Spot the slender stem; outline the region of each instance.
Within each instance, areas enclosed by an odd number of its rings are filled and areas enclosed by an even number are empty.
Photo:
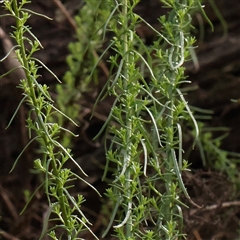
[[[29,64],[26,57],[25,47],[24,43],[23,30],[22,25],[20,19],[20,14],[19,7],[17,1],[18,0],[14,0],[13,3],[13,9],[16,16],[15,18],[16,20],[16,25],[18,34],[17,41],[19,41],[20,48],[20,52],[23,63],[27,82],[29,86],[30,91],[32,100],[34,104],[34,106],[37,106],[36,94],[35,93],[33,83],[30,77],[29,66]]]
[[[45,133],[41,133],[41,138],[42,138],[44,142],[45,148],[49,150],[49,155],[52,159],[51,164],[52,162],[53,173],[55,177],[56,184],[59,198],[59,203],[60,205],[65,226],[69,227],[69,220],[66,207],[65,200],[65,196],[63,192],[63,186],[60,180],[59,172],[53,150],[54,149],[54,145],[46,127],[43,120],[39,106],[34,88],[34,85],[31,76],[30,68],[29,63],[27,59],[27,55],[25,49],[23,29],[23,25],[21,21],[20,11],[17,0],[13,0],[13,9],[16,16],[16,25],[18,34],[17,39],[18,43],[20,47],[20,53],[26,76],[27,83],[30,91],[30,93],[28,97],[30,98],[33,104],[32,104],[37,117],[36,116],[36,121],[40,127],[40,128]]]
[[[128,95],[128,87],[130,83],[131,79],[129,79],[128,69],[129,61],[129,52],[128,54],[129,49],[128,32],[127,33],[128,27],[128,0],[124,0],[123,3],[123,8],[122,12],[124,19],[124,47],[123,58],[125,59],[123,68],[124,70],[124,90]],[[129,214],[131,211],[131,202],[132,201],[131,196],[131,179],[130,181],[131,175],[131,171],[129,167],[127,167],[126,171],[125,172],[126,182],[125,180],[126,198],[127,201],[126,206],[126,216],[129,216],[126,225],[126,236],[127,238],[132,236],[132,214]],[[125,150],[124,162],[126,161],[128,166],[129,166],[130,162],[131,162],[130,149],[130,139],[132,135],[132,121],[130,120],[132,116],[132,112],[131,107],[130,109],[126,109],[126,123],[127,133],[126,137],[127,137],[126,141],[127,147]]]

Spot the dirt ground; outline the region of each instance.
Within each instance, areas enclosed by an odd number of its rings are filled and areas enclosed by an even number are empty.
[[[215,27],[214,33],[199,12],[193,20],[197,30],[204,25],[204,37],[200,40],[199,31],[196,31],[199,46],[196,51],[199,63],[197,67],[190,63],[186,64],[186,74],[191,82],[191,87],[196,87],[195,92],[191,91],[186,97],[190,105],[214,111],[212,117],[207,123],[209,127],[226,127],[230,129],[227,137],[223,140],[221,148],[228,151],[240,153],[240,14],[240,0],[215,0],[217,6],[227,24],[227,32],[224,33],[223,25],[212,8],[210,2],[206,1],[206,12]],[[32,161],[36,153],[37,144],[33,145],[25,151],[15,169],[12,173],[8,173],[16,158],[28,142],[28,133],[25,127],[26,107],[21,108],[9,129],[5,129],[21,98],[21,90],[16,88],[17,82],[10,78],[2,78],[0,82],[0,239],[20,240],[37,240],[41,232],[43,218],[48,208],[44,194],[40,191],[36,194],[24,214],[19,215],[26,201],[26,195],[36,189],[41,181],[32,169]],[[208,164],[204,166],[197,148],[189,157],[192,173],[185,173],[183,177],[191,198],[205,208],[195,209],[193,205],[184,210],[185,231],[187,235],[187,240],[235,240],[240,239],[240,194],[236,193],[233,185],[226,175],[215,170]],[[45,1],[35,0],[28,6],[33,10],[45,14],[54,19],[52,21],[34,16],[30,20],[29,24],[45,48],[35,55],[42,61],[61,79],[68,68],[65,60],[68,53],[68,43],[74,40],[74,30],[54,1]],[[83,125],[73,130],[81,136],[72,142],[75,159],[82,164],[89,176],[88,180],[103,194],[106,186],[101,180],[103,172],[101,164],[104,164],[105,158],[104,148],[100,142],[91,139],[99,131],[111,107],[111,100],[104,101],[97,108],[97,112],[102,113],[89,121],[90,113],[97,95],[98,89],[92,95],[86,94],[85,98],[81,100],[82,110],[81,120]],[[81,183],[76,182],[76,192],[81,192],[87,200],[83,207],[93,225],[93,231],[97,234],[101,233],[104,227],[101,206],[102,200],[91,190]],[[135,10],[156,28],[160,27],[156,19],[162,11],[158,0],[142,0]],[[48,84],[52,90],[56,83],[55,79],[44,69],[40,69],[40,82]],[[79,8],[82,4],[81,0],[63,1],[71,16],[77,13]],[[142,26],[140,33],[141,37],[145,38],[147,44],[151,44],[155,36],[146,26]],[[12,19],[8,17],[0,18],[0,26],[7,32],[11,31]],[[5,72],[7,67],[0,63],[0,75]],[[2,45],[0,41],[0,59],[3,53]],[[86,239],[93,238],[86,234],[80,237]],[[237,103],[230,100],[237,99]],[[4,13],[1,8],[0,14]]]

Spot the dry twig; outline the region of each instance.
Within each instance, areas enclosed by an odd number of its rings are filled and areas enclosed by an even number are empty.
[[[240,206],[240,201],[229,201],[231,202],[226,202],[222,203],[219,205],[220,204],[215,204],[201,208],[202,209],[193,209],[190,211],[190,215],[194,215],[196,212],[209,211],[217,209],[225,208],[227,207]]]

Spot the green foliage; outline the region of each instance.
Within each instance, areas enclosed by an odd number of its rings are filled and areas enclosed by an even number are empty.
[[[101,48],[104,40],[102,29],[102,25],[106,20],[109,14],[109,10],[104,1],[97,1],[97,5],[95,1],[85,1],[85,3],[75,18],[76,27],[75,29],[75,42],[71,42],[68,47],[70,52],[66,59],[69,69],[65,74],[63,78],[63,83],[56,86],[57,97],[56,100],[59,109],[74,120],[79,121],[81,108],[79,100],[82,98],[82,94],[87,92],[92,89],[93,84],[99,84],[97,67],[93,67],[98,64],[99,58],[96,51]],[[59,115],[57,121],[62,125],[67,125],[66,118],[62,118]],[[103,63],[99,65],[106,75],[108,72]],[[69,135],[64,140],[65,143],[69,142]]]
[[[41,158],[34,161],[36,170],[44,173],[45,178],[43,184],[39,187],[44,186],[49,206],[48,212],[40,238],[42,240],[47,233],[53,239],[60,239],[65,236],[69,239],[77,239],[78,235],[82,230],[87,229],[91,232],[89,225],[90,223],[80,209],[80,207],[84,199],[80,194],[76,197],[71,196],[69,191],[73,187],[72,183],[76,178],[83,181],[87,184],[82,178],[78,176],[69,169],[65,167],[65,163],[69,160],[76,164],[79,170],[85,175],[82,169],[73,158],[70,149],[66,149],[58,140],[59,136],[62,131],[72,133],[65,129],[58,124],[52,122],[52,115],[59,114],[65,117],[67,116],[53,106],[53,101],[46,85],[42,85],[37,82],[39,76],[37,72],[40,67],[48,68],[40,61],[32,55],[41,48],[41,44],[31,31],[30,27],[26,24],[32,14],[40,15],[25,8],[25,4],[32,2],[30,1],[21,1],[13,0],[4,2],[5,9],[15,18],[16,24],[13,28],[12,36],[15,40],[17,44],[16,51],[17,58],[21,65],[25,73],[25,79],[21,79],[19,87],[23,90],[23,102],[27,102],[29,109],[28,119],[26,119],[27,127],[29,130],[30,143],[34,140],[38,140],[41,150]],[[48,229],[49,222],[54,222],[55,226]],[[61,228],[61,234],[57,233]],[[28,197],[29,202],[32,197]],[[97,237],[92,233],[95,238]],[[74,123],[69,117],[72,123]]]
[[[240,188],[239,181],[240,175],[239,171],[237,167],[240,161],[240,154],[227,151],[222,149],[222,140],[227,137],[229,129],[223,128],[207,128],[204,123],[199,122],[199,127],[200,125],[201,132],[198,143],[198,147],[199,147],[204,166],[208,166],[217,170],[222,173],[226,174],[229,180],[234,184],[235,192],[237,195]],[[213,132],[220,132],[217,134],[224,132],[218,137],[214,136]]]
[[[183,63],[190,58],[190,50],[195,40],[190,34],[191,22],[190,12],[198,8],[198,1],[181,2],[171,1],[162,2],[172,9],[167,15],[158,18],[162,25],[162,32],[155,30],[159,38],[150,46],[146,47],[143,40],[136,34],[136,27],[141,22],[147,23],[133,11],[138,1],[108,1],[113,11],[108,20],[108,27],[113,35],[111,46],[116,53],[109,58],[111,72],[110,79],[106,86],[108,94],[117,97],[108,119],[109,131],[112,135],[112,143],[107,153],[107,162],[113,162],[117,167],[113,174],[115,178],[107,191],[106,195],[114,203],[112,216],[108,227],[103,236],[105,236],[113,223],[117,239],[174,239],[183,237],[182,230],[182,204],[179,199],[180,194],[184,193],[191,203],[192,202],[184,186],[180,173],[187,168],[187,163],[182,158],[182,138],[181,125],[184,120],[192,119],[196,128],[196,135],[198,135],[198,128],[195,120],[179,88],[180,84],[185,82]],[[178,151],[178,160],[176,155]]]
[[[97,99],[103,98],[108,94],[114,96],[115,100],[108,118],[99,134],[107,128],[107,137],[111,137],[111,143],[106,153],[107,160],[104,177],[110,169],[109,165],[114,164],[113,179],[105,193],[110,202],[111,216],[103,236],[107,235],[112,225],[116,239],[181,239],[186,237],[182,231],[183,223],[182,208],[186,207],[180,200],[180,196],[184,194],[191,204],[195,205],[190,198],[183,183],[181,175],[183,170],[188,170],[188,163],[182,156],[182,125],[191,121],[197,139],[199,135],[198,125],[188,105],[180,88],[181,83],[187,83],[184,71],[183,63],[191,58],[191,53],[195,39],[190,33],[191,27],[191,14],[198,9],[203,11],[200,0],[164,0],[160,1],[170,10],[166,15],[158,17],[162,27],[159,32],[133,11],[140,0],[106,0],[98,1],[86,0],[76,19],[76,42],[69,44],[70,55],[66,58],[70,70],[64,75],[64,84],[58,84],[56,88],[57,96],[56,100],[59,110],[55,107],[47,86],[38,83],[38,68],[46,66],[32,55],[42,47],[40,43],[31,31],[27,23],[30,16],[29,10],[25,9],[25,4],[32,1],[4,1],[4,6],[17,21],[12,35],[17,43],[16,55],[25,72],[26,78],[21,80],[19,87],[23,90],[23,99],[20,104],[27,103],[30,110],[26,121],[31,141],[38,140],[41,150],[41,158],[34,160],[35,169],[44,175],[44,181],[39,187],[44,186],[49,205],[49,209],[45,221],[40,239],[47,235],[52,239],[79,239],[79,233],[88,229],[97,240],[96,235],[90,230],[90,224],[81,209],[84,199],[82,195],[72,196],[70,192],[76,179],[87,182],[64,166],[68,160],[72,161],[85,176],[85,174],[73,158],[70,149],[66,148],[70,141],[69,134],[75,135],[68,130],[69,122],[74,123],[67,115],[75,120],[79,115],[80,109],[79,100],[84,92],[88,92],[93,82],[98,83],[99,72],[97,66],[110,78]],[[227,168],[229,176],[236,175],[236,165],[230,163],[227,157],[229,153],[219,150],[221,139],[213,139],[210,133],[203,131],[198,142],[202,147],[202,155],[207,159],[218,158],[215,167],[220,169]],[[151,46],[146,46],[144,42],[137,34],[137,28],[140,23],[144,23],[156,33],[157,38]],[[100,63],[110,48],[113,53],[108,60],[110,72]],[[112,37],[110,44],[98,57],[97,51],[103,47],[104,39],[107,34]],[[25,196],[29,204],[32,198],[26,190]],[[104,212],[108,214],[108,206],[104,206]],[[66,133],[61,141],[62,133]]]

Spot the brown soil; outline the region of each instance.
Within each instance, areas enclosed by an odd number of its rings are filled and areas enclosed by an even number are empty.
[[[221,148],[233,152],[240,152],[240,130],[239,126],[240,118],[240,30],[240,1],[215,1],[228,25],[228,31],[224,36],[222,25],[208,2],[206,4],[206,11],[216,30],[211,32],[210,27],[203,18],[198,14],[194,20],[196,29],[199,29],[199,24],[204,24],[204,37],[198,44],[197,54],[200,66],[196,67],[191,63],[186,65],[188,75],[193,87],[197,87],[196,91],[189,92],[187,99],[191,105],[215,111],[211,120],[206,121],[209,127],[226,127],[230,129],[228,136],[223,141]],[[28,133],[25,127],[25,118],[27,114],[27,106],[21,107],[11,126],[7,130],[5,129],[21,98],[21,91],[17,87],[18,81],[8,78],[2,78],[0,82],[0,217],[0,239],[21,240],[33,240],[38,239],[41,232],[43,220],[48,208],[43,191],[37,192],[24,214],[19,215],[26,202],[26,193],[32,193],[38,187],[41,180],[32,170],[32,160],[36,154],[37,144],[33,144],[25,151],[13,172],[9,172],[16,158],[28,142]],[[226,175],[213,169],[211,164],[203,165],[197,148],[189,157],[189,161],[192,165],[192,172],[183,174],[184,180],[192,200],[204,208],[197,209],[184,200],[190,207],[184,210],[185,222],[185,230],[188,240],[230,240],[239,239],[240,195],[235,193],[234,187]],[[52,18],[52,21],[34,16],[30,20],[29,24],[45,48],[35,55],[42,61],[61,79],[68,68],[65,59],[68,53],[68,43],[74,40],[74,31],[69,22],[62,14],[58,6],[52,1],[45,1],[35,0],[29,7]],[[110,109],[112,100],[108,99],[100,104],[97,108],[97,115],[89,122],[89,118],[98,90],[94,90],[94,94],[86,94],[85,98],[79,103],[82,107],[81,120],[81,127],[73,130],[81,136],[73,141],[73,152],[75,157],[81,164],[90,177],[88,179],[102,194],[107,185],[100,180],[103,172],[101,167],[105,160],[104,149],[100,141],[92,141],[92,137],[97,133],[103,124]],[[101,206],[102,200],[91,190],[81,183],[76,182],[75,191],[83,194],[87,200],[82,207],[94,224],[92,229],[96,234],[100,234],[105,226],[102,220]],[[162,11],[157,0],[142,0],[136,11],[157,28],[160,27],[156,19]],[[56,81],[46,70],[40,69],[40,83],[47,83],[53,90]],[[139,30],[139,35],[146,39],[146,43],[150,44],[154,38],[154,34],[143,25]],[[71,0],[66,7],[72,17],[76,13],[81,5],[82,0]],[[13,19],[9,17],[0,18],[0,25],[6,32],[10,32]],[[7,66],[0,63],[0,75],[6,71]],[[86,239],[92,239],[90,235],[86,234],[80,237]],[[0,59],[3,55],[2,45],[0,42]],[[238,99],[238,102],[231,102],[231,99]],[[63,17],[57,21],[57,16]],[[102,76],[102,81],[107,80]],[[1,8],[0,14],[4,13]]]

